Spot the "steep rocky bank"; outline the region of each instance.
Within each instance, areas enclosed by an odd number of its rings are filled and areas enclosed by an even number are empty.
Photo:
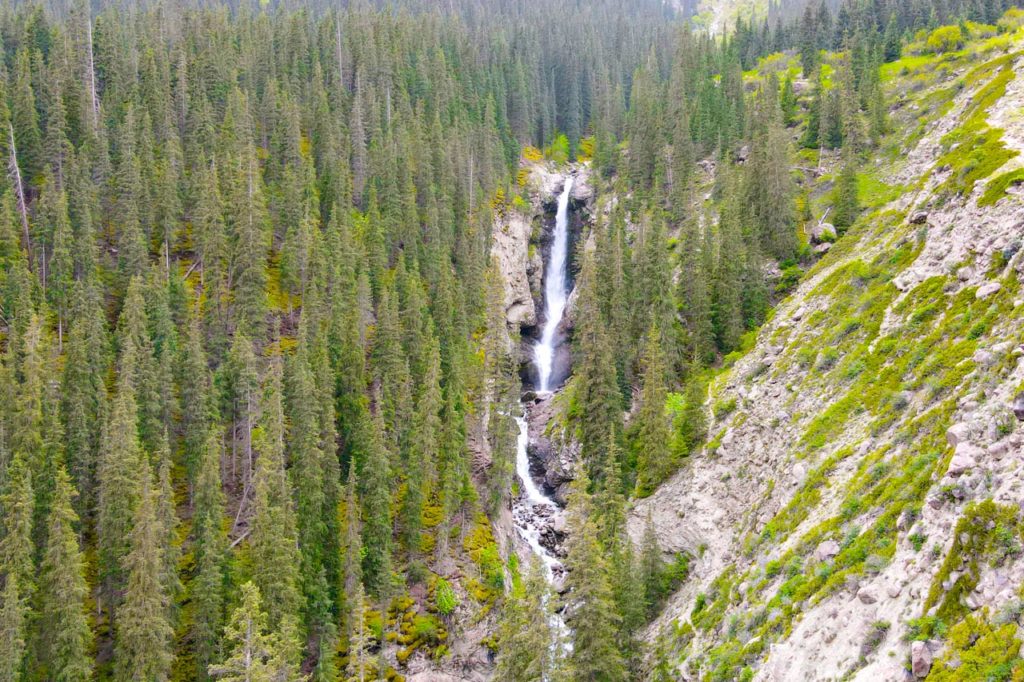
[[[874,209],[824,257],[759,332],[755,346],[711,383],[708,402],[709,442],[673,478],[632,510],[629,530],[638,541],[649,513],[664,552],[686,551],[694,557],[692,579],[673,597],[647,634],[680,679],[824,680],[899,680],[957,666],[963,653],[941,635],[959,623],[997,622],[1020,609],[1024,567],[1019,516],[1024,495],[1024,429],[1011,409],[1024,383],[1024,333],[1021,282],[1024,275],[1024,196],[1006,174],[1019,169],[1024,145],[1024,61],[1021,42],[943,59],[942,69],[908,62],[891,66],[889,86],[898,97],[892,123],[908,131],[908,143],[894,159],[875,159],[876,171],[898,195],[893,201],[869,197]],[[985,149],[974,161],[963,157],[981,143],[977,130],[997,132],[1003,149]],[[977,172],[978,159],[1004,159]],[[951,107],[941,98],[955,92]]]

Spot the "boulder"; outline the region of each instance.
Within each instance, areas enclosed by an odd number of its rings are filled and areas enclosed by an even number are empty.
[[[834,540],[826,540],[817,547],[814,551],[814,561],[825,561],[839,554],[840,547],[838,542]]]
[[[958,445],[950,462],[947,474],[951,476],[956,477],[977,466],[978,460],[982,450],[976,446],[965,442]]]
[[[996,356],[992,352],[982,349],[978,349],[974,354],[972,358],[976,364],[982,367],[988,367],[994,364],[996,360]]]
[[[912,673],[915,679],[923,679],[927,677],[930,671],[932,664],[932,654],[926,643],[918,640],[911,643],[911,667]]]
[[[926,224],[928,220],[929,215],[927,211],[920,210],[922,211],[916,211],[911,214],[909,220],[910,224],[919,225]]]
[[[813,249],[814,254],[822,255],[826,253],[831,250],[832,244],[827,242],[816,245]]]
[[[962,422],[953,425],[947,430],[946,435],[947,441],[950,445],[955,447],[960,444],[968,441],[970,432],[970,428],[968,424]]]
[[[834,225],[830,223],[825,222],[812,224],[808,229],[808,234],[812,242],[817,244],[831,242],[835,241],[837,237],[837,231]]]
[[[873,585],[865,585],[858,590],[857,597],[862,604],[875,604],[878,600],[878,594]]]
[[[976,293],[976,299],[983,300],[988,298],[999,292],[1002,288],[1001,282],[990,282],[979,287]]]
[[[1020,391],[1015,397],[1012,404],[1012,410],[1016,418],[1020,421],[1024,421],[1024,391]]]

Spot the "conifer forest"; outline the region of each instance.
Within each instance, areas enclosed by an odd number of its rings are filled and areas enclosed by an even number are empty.
[[[1004,0],[0,0],[0,682],[571,682],[1024,681],[1024,5]]]

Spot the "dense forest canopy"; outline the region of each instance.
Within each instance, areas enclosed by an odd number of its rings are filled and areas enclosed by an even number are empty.
[[[856,167],[887,132],[887,105],[876,73],[912,33],[962,16],[993,22],[1009,4],[1003,0],[887,1],[808,4],[762,24],[742,21],[723,40],[690,32],[684,16],[697,9],[651,1],[380,3],[92,3],[4,3],[0,17],[0,248],[0,680],[373,679],[396,672],[418,646],[446,658],[460,600],[473,599],[505,620],[493,643],[502,680],[573,679],[629,680],[645,669],[636,634],[685,570],[686,557],[664,566],[653,536],[636,553],[622,530],[626,498],[650,494],[705,437],[702,405],[707,371],[738,348],[815,256],[796,228],[810,218],[805,185],[791,173],[793,143],[841,156],[833,219],[840,232],[858,217]],[[594,251],[579,252],[575,374],[567,388],[566,413],[584,461],[571,503],[568,596],[575,643],[566,661],[551,646],[548,588],[538,572],[516,566],[491,530],[512,496],[520,350],[505,318],[502,274],[489,255],[495,218],[523,191],[517,175],[539,147],[554,161],[589,162],[603,192],[623,198],[593,225]],[[795,94],[792,75],[745,78],[761,56],[782,50],[798,53],[814,91]],[[663,408],[670,392],[681,397],[682,416],[668,424]],[[821,56],[840,53],[825,82]],[[453,556],[469,567],[454,586]]]

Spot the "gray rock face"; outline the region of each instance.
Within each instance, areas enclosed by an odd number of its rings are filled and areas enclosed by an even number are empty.
[[[976,293],[976,299],[983,300],[988,298],[999,292],[1002,288],[1002,284],[998,282],[990,282],[979,287]]]
[[[927,211],[916,211],[912,213],[909,219],[910,224],[918,225],[922,225],[927,223],[929,215]]]
[[[862,604],[875,604],[878,600],[878,594],[873,585],[866,585],[858,590],[857,597]]]
[[[926,642],[922,641],[914,641],[911,645],[911,670],[915,679],[924,679],[929,674],[932,664],[932,654]]]
[[[507,322],[512,326],[533,325],[538,321],[528,275],[529,265],[529,242],[532,230],[531,224],[527,216],[510,209],[505,215],[496,217],[493,232],[492,254],[496,259],[505,284],[505,305]]]
[[[837,237],[837,231],[834,225],[830,223],[815,223],[808,228],[808,234],[813,243],[822,243],[835,241]]]
[[[819,544],[814,553],[814,560],[819,562],[828,560],[838,555],[840,548],[839,543],[834,540],[827,540]]]
[[[957,423],[950,427],[946,433],[947,442],[951,445],[955,447],[961,443],[966,442],[969,438],[970,428],[968,424],[964,423]]]
[[[951,460],[947,472],[948,475],[956,477],[977,466],[979,457],[983,454],[979,448],[969,443],[960,443],[957,447]]]

